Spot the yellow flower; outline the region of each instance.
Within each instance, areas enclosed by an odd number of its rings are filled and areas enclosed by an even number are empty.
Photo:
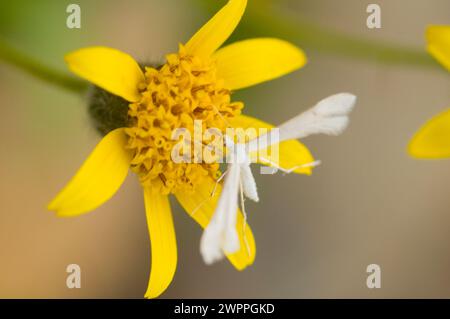
[[[174,276],[177,262],[177,246],[168,195],[174,195],[190,216],[204,228],[209,224],[218,200],[218,196],[210,197],[220,173],[218,164],[194,163],[174,163],[169,155],[173,145],[170,134],[175,128],[186,128],[192,133],[195,120],[202,120],[204,130],[213,127],[225,130],[225,122],[233,123],[239,127],[272,127],[266,123],[240,114],[243,104],[231,101],[231,92],[279,77],[302,67],[307,62],[304,53],[293,45],[279,39],[263,38],[241,41],[219,49],[239,23],[247,4],[247,0],[231,0],[180,49],[178,53],[167,55],[165,64],[158,68],[146,67],[144,73],[136,61],[125,53],[107,47],[92,47],[79,50],[66,56],[66,61],[73,72],[106,91],[128,102],[128,124],[106,134],[73,178],[48,206],[49,210],[56,211],[58,216],[67,217],[77,216],[95,209],[113,196],[125,179],[130,168],[138,175],[143,188],[147,220],[151,243],[151,271],[146,298],[155,298],[165,291]],[[226,256],[237,270],[242,270],[253,263],[255,256],[255,243],[251,230],[245,226],[243,215],[239,211],[236,228],[239,236],[241,250]],[[313,159],[307,148],[297,141],[289,141],[279,144],[280,166],[289,168],[303,163],[311,163]],[[296,173],[311,174],[311,167],[306,166],[296,169]],[[216,195],[220,194],[221,185],[218,185]]]
[[[450,158],[450,108],[434,117],[422,126],[412,139],[409,145],[408,151],[410,155],[417,158],[430,159]],[[430,54],[444,66],[450,72],[450,26],[430,26],[427,30],[427,40],[428,44],[427,48]]]

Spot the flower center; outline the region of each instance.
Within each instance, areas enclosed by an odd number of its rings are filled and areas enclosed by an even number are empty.
[[[128,148],[134,151],[134,157],[131,164],[134,172],[138,174],[142,185],[158,189],[164,194],[168,194],[172,192],[193,190],[205,177],[211,177],[215,179],[220,175],[218,163],[208,163],[194,161],[194,154],[190,155],[191,159],[180,163],[175,163],[171,157],[172,149],[180,141],[171,139],[174,130],[182,128],[188,130],[191,136],[194,136],[194,121],[200,120],[203,131],[213,127],[224,133],[227,126],[227,119],[231,118],[240,114],[243,104],[239,102],[231,102],[230,91],[225,88],[222,80],[217,78],[215,64],[211,61],[186,54],[182,46],[178,54],[171,54],[166,57],[167,61],[160,69],[145,67],[145,74],[146,82],[141,84],[141,100],[129,105],[128,115],[130,122],[130,127],[126,129],[128,140]],[[194,149],[193,140],[190,149]]]

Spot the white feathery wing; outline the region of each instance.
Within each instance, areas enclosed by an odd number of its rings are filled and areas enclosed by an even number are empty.
[[[240,179],[243,191],[246,197],[256,202],[259,202],[259,197],[258,195],[256,182],[252,173],[250,165],[246,163],[241,165],[240,169],[241,171]]]
[[[223,251],[230,254],[237,252],[240,248],[239,238],[236,230],[238,202],[239,183],[240,175],[240,165],[236,163],[228,165],[227,173],[217,206],[211,221],[205,229],[202,235],[200,245],[200,252],[206,264],[211,264],[223,258]]]
[[[337,135],[341,134],[346,128],[349,122],[348,116],[354,107],[356,100],[356,96],[348,93],[338,93],[322,100],[310,109],[289,120],[278,127],[279,131],[279,139],[269,138],[270,132],[259,137],[249,142],[247,148],[248,152],[254,152],[258,150],[264,149],[276,143],[280,143],[287,140],[304,138],[310,135],[316,134]]]

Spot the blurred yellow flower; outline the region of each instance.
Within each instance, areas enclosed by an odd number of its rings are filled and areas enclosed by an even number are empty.
[[[224,119],[238,124],[242,127],[258,124],[268,128],[268,123],[240,115],[243,103],[231,101],[231,92],[282,76],[303,66],[307,60],[302,51],[291,44],[278,39],[264,38],[241,41],[219,49],[239,23],[247,4],[247,0],[231,0],[206,24],[175,54],[167,55],[165,64],[159,68],[145,67],[145,73],[131,56],[114,49],[103,47],[94,47],[81,49],[66,56],[66,61],[73,72],[103,89],[129,102],[128,114],[129,126],[110,131],[97,146],[74,177],[49,205],[49,209],[64,217],[76,216],[93,210],[112,197],[124,181],[130,168],[139,176],[143,189],[147,220],[151,243],[151,271],[146,298],[155,298],[165,291],[175,274],[177,259],[176,239],[168,195],[173,194],[192,218],[204,228],[209,224],[219,197],[211,195],[219,175],[219,164],[193,163],[174,163],[169,155],[174,143],[170,135],[174,129],[182,127],[192,131],[194,120],[202,120],[204,128],[215,127],[225,130]],[[236,269],[242,270],[253,263],[255,256],[255,243],[251,230],[247,227],[245,232],[244,218],[239,211],[237,226],[241,248],[238,252],[226,255]],[[290,167],[304,163],[311,163],[313,159],[307,148],[297,141],[288,141],[280,144],[280,166]],[[311,174],[310,166],[296,169],[296,173]],[[218,185],[216,195],[220,194],[221,185]]]
[[[408,151],[410,155],[417,158],[430,159],[450,158],[450,109],[448,109],[437,115],[423,125],[414,136],[409,144]],[[446,69],[450,71],[450,26],[429,26],[426,33],[428,45],[427,48],[430,54],[443,65]]]

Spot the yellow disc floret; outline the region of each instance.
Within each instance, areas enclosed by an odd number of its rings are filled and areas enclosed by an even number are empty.
[[[171,54],[166,57],[167,61],[161,68],[157,69],[150,67],[145,67],[145,74],[146,82],[141,84],[141,97],[140,101],[130,104],[128,114],[131,126],[125,130],[129,137],[128,148],[134,151],[134,157],[132,163],[132,170],[137,173],[143,186],[149,186],[165,194],[181,190],[185,191],[192,190],[207,176],[217,178],[219,167],[218,163],[209,164],[202,162],[194,161],[195,154],[190,155],[190,159],[182,163],[175,163],[171,157],[172,149],[180,141],[171,139],[173,131],[180,128],[186,129],[194,138],[194,121],[200,119],[203,131],[213,127],[224,133],[227,126],[227,119],[231,118],[240,114],[243,104],[239,102],[231,102],[230,91],[224,87],[223,80],[217,78],[215,64],[211,61],[186,54],[182,46],[178,54]],[[191,141],[193,150],[195,141]]]

